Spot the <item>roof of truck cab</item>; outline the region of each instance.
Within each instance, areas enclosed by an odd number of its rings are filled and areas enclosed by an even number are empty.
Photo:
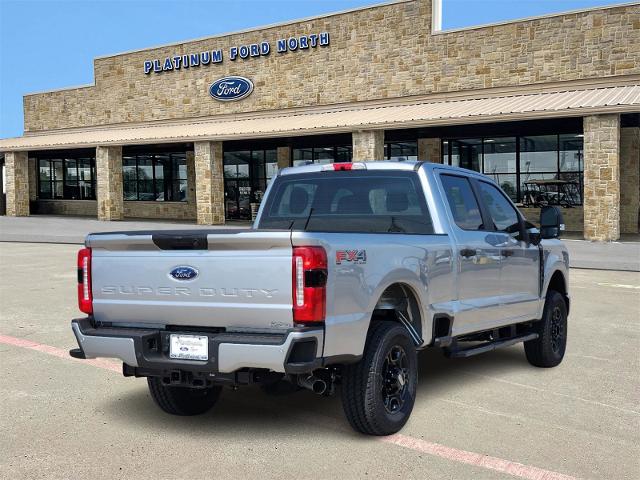
[[[423,161],[400,161],[383,160],[379,161],[355,162],[352,163],[364,165],[366,170],[377,171],[385,170],[390,171],[396,170],[403,171],[415,171],[422,169],[431,171],[436,169],[440,169],[470,176],[476,176],[485,177],[485,175],[475,171],[458,167]],[[278,175],[286,175],[310,173],[325,171],[334,171],[326,168],[331,164],[311,164],[303,166],[289,167],[280,170]],[[362,170],[351,170],[354,171],[364,171]]]

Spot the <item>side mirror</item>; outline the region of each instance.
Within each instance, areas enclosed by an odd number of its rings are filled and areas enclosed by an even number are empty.
[[[561,211],[557,206],[543,206],[540,213],[540,235],[542,239],[551,239],[560,237],[560,232],[564,231],[565,227]]]

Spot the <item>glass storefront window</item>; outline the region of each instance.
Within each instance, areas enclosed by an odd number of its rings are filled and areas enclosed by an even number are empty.
[[[174,202],[187,201],[187,181],[186,152],[165,152],[157,153],[123,154],[123,175],[124,201],[169,201]]]
[[[548,204],[555,204],[568,207],[582,204],[583,192],[583,136],[579,134],[548,135],[503,137],[472,139],[443,139],[442,144],[442,153],[443,163],[482,172],[494,179],[515,202],[520,202],[525,206],[540,206]]]
[[[514,202],[518,202],[518,189],[517,174],[509,174],[495,173],[490,175],[500,186],[503,190]]]
[[[336,152],[335,161],[338,162],[350,162],[352,159],[352,147],[350,146],[338,146],[340,147],[336,147]]]
[[[310,147],[296,148],[292,148],[292,154],[293,166],[299,166],[316,163],[323,164],[327,164],[337,162],[350,162],[352,159],[352,146],[348,145],[344,145],[342,146]]]
[[[277,175],[278,170],[277,155],[277,150],[267,150],[265,153],[265,161],[266,179],[270,180]]]
[[[484,139],[484,173],[516,173],[516,141],[515,137],[507,137],[503,138],[490,138]]]
[[[461,140],[454,140],[450,141],[452,151],[451,156],[452,165],[477,171],[480,171],[481,166],[482,148],[482,139],[463,139]]]
[[[517,201],[518,196],[516,172],[517,174],[516,137],[504,137],[502,138],[489,138],[483,139],[483,163],[484,173],[494,179],[510,197],[512,200]]]
[[[397,161],[416,161],[418,153],[417,141],[407,141],[405,142],[386,142],[384,148],[384,153],[385,159]]]
[[[67,152],[58,156],[53,152],[48,152],[45,158],[41,158],[35,153],[38,171],[38,199],[85,200],[95,200],[95,159],[79,152],[77,157]]]
[[[557,170],[558,152],[558,135],[545,135],[543,136],[536,136],[520,137],[520,152],[521,172],[526,174],[532,172],[552,172]]]
[[[336,157],[335,152],[333,147],[322,147],[318,148],[314,148],[314,163],[324,164],[333,163]]]
[[[583,198],[583,184],[582,179],[584,166],[583,162],[584,158],[583,151],[583,134],[564,134],[559,136],[559,179],[569,182],[566,195],[569,197],[569,201],[574,201],[579,204],[582,204]]]
[[[225,210],[226,218],[247,220],[251,218],[251,204],[260,202],[264,195],[268,183],[277,173],[278,169],[276,149],[258,149],[254,150],[247,150],[225,151],[223,157],[225,193]]]
[[[583,135],[579,134],[575,135],[571,134],[572,135],[559,135],[559,171],[565,171],[574,172],[583,170]]]
[[[313,148],[297,148],[293,150],[293,166],[299,166],[308,164],[313,163]]]

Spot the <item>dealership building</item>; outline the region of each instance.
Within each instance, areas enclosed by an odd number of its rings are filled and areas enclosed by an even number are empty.
[[[44,214],[91,216],[110,221],[132,218],[181,219],[209,225],[252,218],[268,183],[281,168],[303,164],[392,159],[445,163],[480,171],[495,179],[532,221],[543,204],[561,205],[568,230],[583,232],[586,239],[607,241],[638,232],[640,195],[640,2],[452,30],[441,29],[441,0],[399,0],[388,3],[195,40],[97,58],[94,62],[95,84],[24,96],[24,136],[0,140],[0,160],[3,164],[6,215],[17,216]]]

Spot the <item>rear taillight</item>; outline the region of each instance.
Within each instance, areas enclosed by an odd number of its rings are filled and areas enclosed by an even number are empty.
[[[306,247],[293,247],[293,318],[296,323],[322,322],[325,320],[326,304],[327,260],[326,251],[321,247]]]
[[[85,313],[89,314],[93,314],[92,299],[91,272],[91,248],[83,248],[78,253],[77,261],[78,275],[78,305],[80,310]]]

